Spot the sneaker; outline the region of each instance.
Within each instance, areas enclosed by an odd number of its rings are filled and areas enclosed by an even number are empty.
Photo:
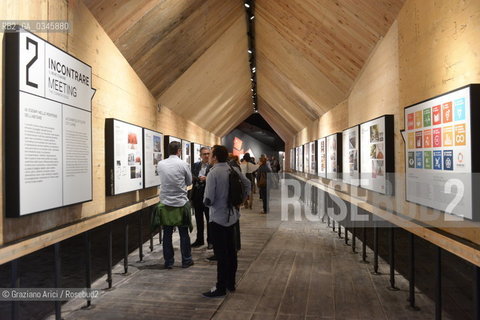
[[[213,244],[209,243],[207,247],[208,250],[212,250],[213,248]]]
[[[204,242],[196,241],[190,245],[192,246],[190,247],[195,248],[200,247],[204,245]]]
[[[221,291],[219,290],[215,287],[213,287],[210,291],[202,293],[203,296],[209,298],[215,298],[222,297],[226,295],[226,293],[225,291]]]
[[[182,264],[182,268],[188,268],[194,265],[194,261],[192,259],[191,261],[185,264]]]
[[[217,257],[214,255],[211,256],[206,258],[208,261],[217,261]]]

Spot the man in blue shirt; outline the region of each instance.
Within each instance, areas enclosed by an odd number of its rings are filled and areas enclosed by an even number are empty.
[[[160,203],[165,209],[161,214],[176,215],[183,215],[184,210],[190,210],[190,206],[187,194],[187,186],[192,185],[192,176],[189,168],[186,162],[182,161],[179,157],[181,153],[181,146],[180,142],[173,141],[168,146],[169,158],[159,162],[157,166],[161,183],[160,188]],[[173,227],[177,226],[180,234],[180,243],[182,258],[182,268],[188,268],[194,264],[191,254],[190,239],[189,234],[188,225],[181,223],[181,225],[169,223],[173,225],[163,225],[164,232],[163,239],[163,251],[165,268],[172,269],[174,262],[174,252],[172,242]],[[182,216],[178,218],[170,216],[171,217],[164,217],[164,221],[182,221]]]
[[[239,207],[230,207],[228,202],[229,194],[229,175],[231,170],[236,170],[240,177],[242,182],[244,191],[243,198],[246,199],[250,192],[250,182],[238,168],[233,168],[227,164],[228,152],[225,146],[216,145],[212,148],[211,155],[211,163],[213,166],[210,171],[206,180],[206,184],[204,198],[205,205],[209,207],[211,235],[214,253],[217,258],[217,285],[208,292],[203,293],[204,296],[211,298],[224,296],[227,290],[231,292],[235,290],[235,278],[237,267],[237,256],[235,232],[235,225],[239,219]]]

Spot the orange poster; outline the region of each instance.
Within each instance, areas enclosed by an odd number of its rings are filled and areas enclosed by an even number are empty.
[[[411,113],[407,115],[407,130],[413,130],[414,128],[415,123],[414,118],[414,113]]]
[[[432,107],[433,117],[433,125],[438,125],[442,123],[441,118],[441,106],[439,105]]]
[[[449,126],[450,127],[444,127],[443,130],[443,145],[446,146],[453,146],[454,137],[453,136],[453,127]]]
[[[415,149],[415,134],[414,132],[410,132],[409,134],[408,132],[408,149]]]
[[[443,123],[445,123],[452,122],[453,118],[452,106],[452,102],[447,102],[442,105],[443,115]]]
[[[424,130],[424,137],[423,135],[424,140],[423,147],[426,148],[431,148],[432,146],[432,133],[431,129],[427,129],[429,130]]]
[[[416,112],[415,113],[415,129],[422,128],[423,120],[423,113],[422,111],[418,111]]]
[[[465,124],[458,124],[460,125],[455,125],[455,145],[458,146],[465,146],[466,144],[466,129]]]

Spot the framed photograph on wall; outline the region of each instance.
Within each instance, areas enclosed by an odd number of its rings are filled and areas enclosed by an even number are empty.
[[[302,146],[303,150],[304,158],[304,173],[311,173],[309,172],[310,158],[310,153],[309,144],[307,143]]]
[[[164,159],[164,138],[162,133],[144,128],[143,131],[143,144],[144,156],[143,154],[144,162],[144,188],[154,187],[160,185],[160,179],[159,174],[157,168],[158,163]]]
[[[193,153],[191,158],[192,158],[191,166],[192,164],[192,167],[194,163],[199,162],[201,161],[200,150],[202,147],[202,145],[197,143],[193,143],[193,141],[191,147]]]
[[[342,133],[336,133],[326,137],[327,152],[326,157],[327,155],[327,171],[326,178],[329,179],[335,180],[340,178],[340,174],[342,170],[342,149],[341,151],[342,143]]]
[[[480,171],[480,140],[474,131],[480,120],[480,84],[472,84],[406,107],[404,111],[405,115],[405,136],[406,200],[418,204],[469,219],[479,220],[475,214],[478,200],[476,200],[477,188],[472,174]]]
[[[317,140],[317,153],[318,163],[317,167],[318,171],[318,176],[324,178],[328,177],[327,176],[327,150],[326,137]]]
[[[361,187],[373,191],[383,194],[390,195],[394,195],[394,183],[393,179],[394,167],[394,115],[385,115],[360,124],[360,140],[361,150],[360,165]]]
[[[143,128],[132,124],[115,119],[106,119],[105,128],[105,147],[106,152],[105,156],[106,180],[106,195],[111,196],[133,191],[143,189]]]
[[[182,159],[187,163],[190,168],[191,166],[192,151],[191,148],[191,142],[186,140],[182,140],[181,142],[182,144]]]
[[[308,144],[308,147],[310,151],[310,156],[309,173],[313,175],[317,175],[317,158],[316,149],[317,149],[316,145],[316,141],[313,141]]]
[[[345,130],[342,133],[342,152],[343,156],[342,163],[343,170],[342,171],[342,178],[343,182],[359,187],[360,183],[360,140],[360,128],[358,125]]]

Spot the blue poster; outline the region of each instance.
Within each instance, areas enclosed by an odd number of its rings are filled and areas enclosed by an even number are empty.
[[[442,170],[442,151],[433,151],[433,169],[436,170]]]
[[[453,171],[453,150],[444,150],[443,153],[443,158],[444,170],[448,170]]]
[[[454,118],[456,122],[457,121],[465,120],[465,99],[463,98],[455,100]]]
[[[423,152],[421,151],[416,151],[416,168],[421,169],[423,168]]]

